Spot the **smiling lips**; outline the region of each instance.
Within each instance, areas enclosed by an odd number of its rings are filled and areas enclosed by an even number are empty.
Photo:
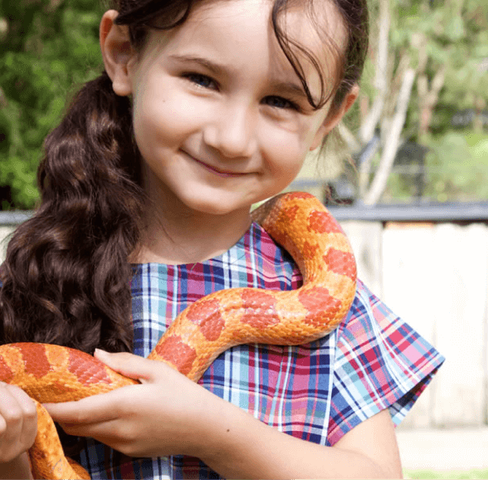
[[[204,168],[209,171],[221,177],[238,177],[246,175],[245,173],[239,173],[218,169],[203,162],[188,154],[189,157]]]

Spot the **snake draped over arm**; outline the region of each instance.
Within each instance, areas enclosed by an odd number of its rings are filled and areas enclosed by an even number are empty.
[[[273,291],[251,288],[240,288],[217,291],[193,303],[177,317],[147,358],[165,362],[194,381],[198,381],[205,371],[220,353],[235,345],[250,343],[285,345],[300,345],[325,336],[335,329],[347,314],[356,293],[356,263],[348,240],[341,228],[324,206],[313,196],[300,192],[291,192],[274,197],[253,212],[253,220],[259,223],[273,239],[290,253],[303,275],[303,284],[298,290],[284,291]],[[34,446],[28,451],[34,478],[67,479],[88,479],[90,475],[79,465],[65,457],[53,421],[41,403],[66,402],[109,391],[138,382],[115,372],[88,354],[61,346],[30,343],[0,345],[0,381],[20,386],[36,401],[38,414],[38,431]]]

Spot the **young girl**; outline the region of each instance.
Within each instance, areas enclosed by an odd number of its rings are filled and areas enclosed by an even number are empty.
[[[113,10],[104,13],[100,31],[105,73],[82,88],[60,126],[46,140],[46,153],[38,174],[43,199],[34,217],[19,227],[11,242],[1,276],[1,342],[30,341],[62,344],[93,353],[107,365],[131,377],[142,380],[142,384],[75,402],[46,406],[65,431],[79,439],[75,458],[96,478],[284,478],[401,477],[401,468],[394,430],[442,363],[442,357],[359,282],[353,306],[337,330],[319,341],[296,347],[246,345],[232,348],[218,358],[197,385],[165,365],[144,359],[179,312],[197,299],[215,290],[247,286],[278,290],[299,288],[303,278],[289,256],[250,218],[250,206],[280,192],[295,178],[308,151],[318,148],[355,101],[367,44],[367,12],[365,0],[172,0],[117,0]],[[29,398],[18,388],[2,386],[0,400],[0,474],[8,478],[28,476],[27,452],[36,434],[35,410]]]

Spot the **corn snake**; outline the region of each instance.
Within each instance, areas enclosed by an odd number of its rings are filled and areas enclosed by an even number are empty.
[[[253,219],[263,226],[273,239],[289,252],[299,267],[304,279],[303,286],[296,290],[280,292],[243,288],[218,291],[195,302],[177,317],[148,358],[165,362],[196,382],[220,353],[235,345],[246,343],[262,343],[282,345],[298,345],[321,338],[335,329],[347,313],[354,298],[356,289],[356,264],[347,238],[341,228],[320,202],[310,195],[296,192],[275,197],[253,212]],[[93,357],[82,352],[54,345],[25,343],[0,346],[0,381],[18,385],[37,401],[38,431],[34,446],[28,451],[34,478],[90,478],[85,470],[65,457],[52,419],[40,403],[71,401],[137,383],[111,370]]]

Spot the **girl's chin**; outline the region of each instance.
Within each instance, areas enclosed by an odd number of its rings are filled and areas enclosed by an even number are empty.
[[[205,215],[214,215],[218,216],[244,212],[249,212],[253,202],[247,194],[239,194],[238,192],[226,191],[224,192],[216,190],[208,189],[208,191],[203,191],[197,187],[193,191],[190,189],[183,195],[179,196],[180,202],[192,211]]]

